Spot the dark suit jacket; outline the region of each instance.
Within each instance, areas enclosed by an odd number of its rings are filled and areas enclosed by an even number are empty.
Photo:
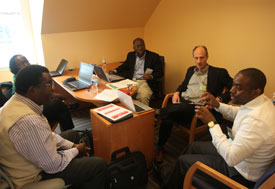
[[[147,80],[148,83],[150,87],[154,93],[160,89],[156,88],[160,85],[155,84],[159,81],[157,80],[163,76],[162,64],[161,66],[161,64],[159,55],[153,52],[146,50],[145,60],[144,67],[144,73],[148,67],[149,68],[153,70],[152,75],[153,75],[153,79],[151,80]],[[126,61],[120,66],[116,68],[118,74],[126,78],[131,79],[132,79],[134,72],[135,65],[136,61],[136,53],[133,51],[128,53]]]
[[[207,83],[207,91],[214,95],[216,97],[220,97],[222,98],[222,102],[228,103],[230,100],[230,88],[231,90],[233,80],[232,79],[229,75],[226,69],[209,66],[208,72]],[[193,66],[188,68],[185,78],[181,85],[178,87],[177,91],[181,92],[186,91],[188,83],[194,72],[195,66]],[[222,93],[224,88],[226,88],[226,91],[223,95]]]

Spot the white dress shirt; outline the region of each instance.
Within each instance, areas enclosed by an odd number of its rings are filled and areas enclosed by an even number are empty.
[[[227,139],[218,124],[211,128],[210,131],[212,137],[212,141],[218,152],[224,159],[229,166],[234,166],[237,171],[246,179],[254,182],[258,180],[270,166],[275,157],[275,109],[269,98],[263,95],[261,95],[244,105],[238,107],[220,103],[220,107],[215,110],[234,120],[232,131],[232,139]]]

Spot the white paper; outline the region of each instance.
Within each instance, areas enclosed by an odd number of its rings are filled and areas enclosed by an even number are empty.
[[[121,107],[114,104],[111,104],[95,109],[96,112],[114,121],[118,120],[130,114],[132,114],[132,111],[129,110]]]
[[[145,74],[151,75],[153,71],[153,69],[147,68],[145,72]]]
[[[116,90],[105,89],[105,90],[100,93],[95,97],[96,99],[108,102],[111,102],[118,98],[118,96]]]
[[[106,84],[106,86],[112,89],[116,89],[127,88],[128,86],[128,84],[132,84],[133,86],[137,84],[136,82],[128,79],[126,79],[118,82],[110,83]]]

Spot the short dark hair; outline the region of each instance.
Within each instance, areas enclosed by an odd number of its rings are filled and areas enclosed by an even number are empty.
[[[133,43],[134,45],[135,41],[139,40],[143,42],[143,44],[145,44],[143,39],[141,38],[137,38],[133,40]]]
[[[258,69],[254,68],[246,68],[248,69],[244,69],[238,72],[241,74],[249,78],[249,84],[250,88],[254,90],[259,88],[260,90],[261,88],[261,94],[265,93],[264,92],[264,90],[266,83],[266,77],[264,73]]]
[[[32,65],[22,68],[16,75],[16,79],[15,84],[16,92],[22,95],[25,95],[30,86],[36,86],[41,83],[40,82],[41,77],[43,72],[49,73],[49,70],[45,67],[38,65]]]
[[[23,56],[20,54],[16,54],[18,55],[14,55],[10,60],[9,63],[9,67],[11,72],[16,75],[19,70],[18,68],[15,60],[18,56]]]
[[[204,49],[206,53],[206,57],[208,57],[208,51],[206,47],[207,46],[200,45],[199,46],[195,46],[192,52],[192,55],[194,55],[194,51],[199,47],[205,48]]]

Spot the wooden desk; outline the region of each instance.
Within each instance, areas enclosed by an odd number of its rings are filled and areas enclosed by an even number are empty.
[[[91,87],[88,89],[84,89],[76,91],[73,91],[67,88],[63,85],[63,81],[68,78],[70,77],[74,77],[78,78],[79,70],[80,69],[74,69],[76,70],[68,71],[66,70],[62,76],[53,77],[53,79],[55,82],[57,84],[62,88],[76,99],[80,101],[88,102],[93,103],[101,103],[103,102],[94,98],[97,94],[91,92]],[[105,89],[110,89],[104,84],[108,83],[98,78],[98,93],[102,92]]]
[[[153,159],[154,149],[154,121],[155,111],[153,110],[138,114],[134,114],[133,118],[128,119],[118,123],[111,123],[99,115],[92,109],[90,112],[92,126],[92,130],[94,147],[94,155],[98,157],[102,157],[109,163],[111,159],[111,154],[115,151],[124,147],[128,146],[131,151],[141,151],[145,156],[147,163],[147,167],[149,168]]]
[[[79,70],[80,69],[75,69],[70,71],[68,70],[65,71],[62,76],[53,77],[54,82],[58,85],[55,87],[59,89],[57,91],[63,94],[64,94],[64,90],[77,100],[82,102],[86,102],[95,104],[97,106],[101,106],[107,102],[99,100],[95,98],[94,98],[97,94],[91,92],[91,87],[88,89],[84,89],[76,91],[73,91],[67,88],[63,85],[63,81],[68,78],[70,77],[74,77],[78,78]],[[111,89],[106,86],[106,84],[109,83],[99,78],[97,78],[98,82],[98,93],[100,93],[105,89]],[[136,87],[134,87],[131,93],[131,95],[135,94],[136,90]],[[109,63],[112,64],[122,64],[120,63]]]

